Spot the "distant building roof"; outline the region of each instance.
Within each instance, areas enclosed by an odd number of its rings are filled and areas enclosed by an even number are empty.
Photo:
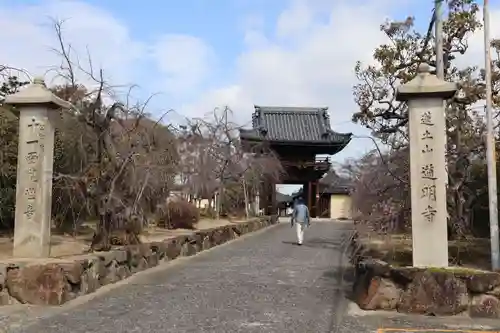
[[[240,137],[244,140],[280,142],[287,144],[295,144],[299,143],[312,145],[327,146],[337,146],[341,150],[350,142],[352,133],[337,133],[331,129],[327,108],[289,107],[273,107],[255,106],[255,111],[252,118],[252,129],[244,129],[240,130]]]
[[[351,192],[351,186],[330,185],[320,185],[320,190],[322,194],[350,194]]]
[[[350,180],[344,177],[339,176],[332,170],[324,177],[320,180],[319,185],[319,193],[322,194],[331,194],[329,195],[336,194],[350,194],[352,189],[352,184]],[[293,199],[304,196],[304,190],[302,186],[297,192],[292,193],[292,197]]]
[[[352,187],[352,182],[348,179],[344,177],[340,176],[332,169],[320,180],[320,189],[321,193],[330,194],[350,194]]]
[[[276,200],[279,204],[280,203],[292,202],[293,200],[292,196],[288,195],[278,192],[276,192]]]

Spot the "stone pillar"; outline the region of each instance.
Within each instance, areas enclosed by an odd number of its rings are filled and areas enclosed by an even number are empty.
[[[59,116],[59,108],[69,108],[69,104],[56,96],[46,88],[43,79],[37,78],[33,83],[15,94],[6,97],[5,104],[15,106],[19,111],[19,134],[15,216],[14,244],[13,255],[17,257],[48,257],[50,253],[51,215],[54,137],[54,118]]]
[[[421,64],[418,69],[417,77],[406,84],[397,88],[397,101],[407,101],[409,112],[411,193],[413,256],[413,265],[419,267],[448,267],[448,244],[447,229],[446,172],[445,149],[446,145],[444,105],[443,101],[452,97],[458,88],[456,84],[443,81],[429,73],[429,65]]]

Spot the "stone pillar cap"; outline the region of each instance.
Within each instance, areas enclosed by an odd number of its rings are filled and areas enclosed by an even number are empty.
[[[417,69],[417,76],[413,79],[405,84],[400,86],[397,88],[396,99],[399,101],[404,101],[421,98],[435,98],[448,99],[454,96],[454,95],[458,89],[457,83],[444,81],[438,78],[436,75],[430,74],[430,66],[426,63],[421,63]]]
[[[58,97],[49,90],[46,86],[43,77],[35,77],[32,83],[18,92],[14,94],[6,96],[5,100],[5,104],[10,105],[16,106],[29,105],[42,105],[52,109],[66,108],[67,109],[71,108],[71,104],[69,102],[65,101]]]

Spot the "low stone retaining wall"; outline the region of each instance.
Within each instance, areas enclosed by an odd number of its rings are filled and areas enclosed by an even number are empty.
[[[23,260],[0,263],[0,305],[16,304],[21,303],[39,305],[60,305],[79,296],[92,293],[102,286],[115,283],[136,273],[156,266],[161,262],[169,261],[181,256],[190,256],[239,237],[244,234],[258,230],[276,223],[276,218],[265,217],[236,224],[209,229],[196,231],[191,235],[180,236],[159,242],[155,242],[133,246],[128,246],[107,252],[98,252],[59,259],[55,258],[41,260]]]
[[[464,315],[472,317],[500,318],[500,274],[495,272],[480,271],[457,267],[451,267],[447,269],[435,268],[394,267],[383,261],[358,256],[353,258],[353,263],[355,267],[355,279],[352,298],[363,310],[391,310],[406,313],[421,314],[435,316],[458,315]]]

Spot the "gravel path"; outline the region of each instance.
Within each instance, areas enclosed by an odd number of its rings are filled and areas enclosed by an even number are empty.
[[[339,293],[338,268],[342,254],[341,250],[349,225],[344,223],[317,222],[307,232],[304,246],[294,245],[294,231],[287,222],[280,225],[214,249],[156,272],[139,278],[81,304],[34,321],[10,332],[56,333],[101,332],[219,332],[328,332],[335,328],[340,297]]]

